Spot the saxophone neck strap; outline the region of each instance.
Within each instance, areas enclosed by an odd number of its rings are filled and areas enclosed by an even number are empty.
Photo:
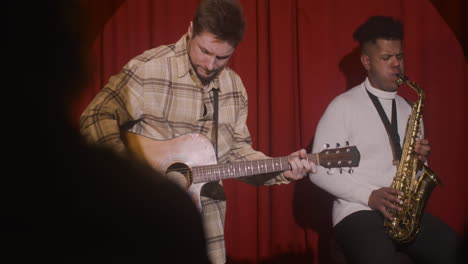
[[[400,138],[398,132],[397,118],[396,103],[394,98],[392,101],[392,117],[391,124],[378,98],[366,89],[367,92],[377,111],[385,127],[389,137],[393,152],[394,160],[394,164],[401,159],[402,151],[400,143]]]

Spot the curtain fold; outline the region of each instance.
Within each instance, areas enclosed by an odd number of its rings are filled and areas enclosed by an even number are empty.
[[[462,48],[455,35],[428,0],[401,0],[397,2],[382,0],[242,0],[247,22],[246,34],[229,64],[241,77],[249,95],[249,114],[248,123],[255,148],[273,157],[286,155],[300,148],[309,148],[319,119],[328,104],[335,96],[360,83],[365,75],[359,60],[359,51],[352,37],[353,30],[371,15],[391,15],[401,18],[405,26],[405,51],[407,74],[428,92],[424,116],[427,134],[433,150],[428,162],[445,184],[434,190],[427,209],[461,233],[468,219],[466,200],[463,194],[467,184],[463,166],[467,160],[467,99],[468,69]],[[331,197],[305,179],[288,185],[254,187],[235,180],[224,181],[227,197],[226,242],[229,263],[328,263],[328,240],[331,228]],[[175,43],[186,31],[197,6],[198,0],[124,0],[84,1],[91,20],[100,22],[89,31],[92,35],[90,63],[91,73],[87,87],[73,105],[72,114],[75,121],[94,96],[107,82],[110,76],[117,73],[127,61],[146,50],[162,44]],[[413,98],[412,90],[402,88],[401,95]]]

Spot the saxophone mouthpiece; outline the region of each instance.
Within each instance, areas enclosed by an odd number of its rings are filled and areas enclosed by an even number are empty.
[[[408,78],[402,73],[398,73],[396,74],[397,76],[398,77],[404,81],[406,81]]]
[[[396,80],[396,84],[399,85],[403,84],[402,83],[407,81],[408,79],[405,75],[401,73],[397,73],[396,76],[399,78]]]

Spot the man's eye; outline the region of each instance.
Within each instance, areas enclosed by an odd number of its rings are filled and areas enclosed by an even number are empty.
[[[383,59],[384,60],[386,61],[390,59],[391,56],[384,56]]]

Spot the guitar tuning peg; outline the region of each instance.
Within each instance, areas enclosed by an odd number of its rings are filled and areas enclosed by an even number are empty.
[[[331,146],[327,143],[325,143],[323,146],[324,149],[327,149]]]
[[[346,140],[346,146],[349,146],[350,145],[348,140],[347,142]]]
[[[340,175],[341,174],[343,173],[343,169],[341,167],[339,171],[340,171]]]
[[[333,170],[329,168],[327,171],[328,176],[329,175],[332,175],[333,174]]]
[[[353,168],[351,168],[347,171],[351,174],[354,172]]]
[[[338,143],[336,143],[336,147],[339,148],[340,146],[340,144]]]

